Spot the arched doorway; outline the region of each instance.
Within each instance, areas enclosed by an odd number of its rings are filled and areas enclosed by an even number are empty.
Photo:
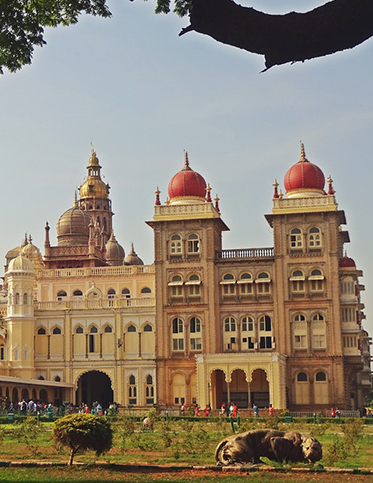
[[[85,373],[79,378],[77,391],[76,392],[76,404],[86,403],[91,407],[93,402],[97,401],[101,404],[103,408],[108,408],[111,403],[113,403],[113,392],[110,378],[105,373],[98,371],[92,371]]]
[[[244,371],[240,369],[236,369],[231,375],[230,390],[230,401],[236,404],[238,408],[248,408],[248,385],[246,380],[246,376]]]
[[[211,374],[211,387],[212,399],[211,403],[213,408],[220,408],[223,402],[227,405],[228,402],[227,397],[228,397],[227,392],[227,386],[224,373],[222,370],[214,370]]]
[[[252,404],[256,404],[259,408],[269,407],[270,400],[269,393],[269,383],[267,379],[267,376],[265,371],[261,369],[255,369],[252,374],[252,379],[250,383],[251,401]]]

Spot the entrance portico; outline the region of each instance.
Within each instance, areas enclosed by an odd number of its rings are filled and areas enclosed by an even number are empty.
[[[215,409],[220,407],[222,403],[235,402],[239,408],[250,408],[254,403],[261,407],[268,407],[270,403],[277,409],[286,408],[286,394],[285,379],[286,357],[277,353],[255,353],[251,354],[243,353],[222,353],[196,356],[197,370],[197,396],[198,404],[202,407],[209,403]]]

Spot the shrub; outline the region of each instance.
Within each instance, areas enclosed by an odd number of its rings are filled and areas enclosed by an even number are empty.
[[[84,451],[88,449],[94,450],[98,456],[109,450],[112,445],[113,435],[110,423],[104,418],[88,414],[83,414],[79,413],[65,416],[54,423],[53,436],[55,444],[61,444],[70,448],[71,452],[70,454],[69,465],[72,465],[75,454],[79,451]]]

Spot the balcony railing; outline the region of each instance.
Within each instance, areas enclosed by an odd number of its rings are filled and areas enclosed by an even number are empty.
[[[76,268],[66,269],[57,269],[39,270],[37,274],[38,279],[43,278],[60,278],[83,277],[87,277],[92,276],[96,277],[103,276],[101,277],[110,276],[121,276],[139,274],[155,274],[155,269],[154,265],[133,265],[131,266],[121,266],[99,267]]]
[[[143,298],[113,299],[95,299],[71,300],[35,302],[34,306],[36,310],[52,311],[75,310],[87,310],[118,309],[144,308],[145,307],[155,307],[155,297],[145,297]]]
[[[259,259],[274,258],[274,248],[260,248],[238,249],[223,250],[215,253],[218,260],[223,260],[246,259]]]

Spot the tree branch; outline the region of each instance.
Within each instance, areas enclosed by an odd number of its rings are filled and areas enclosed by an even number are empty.
[[[190,25],[179,34],[181,35],[192,30],[209,36],[220,42],[252,52],[264,55],[266,68],[290,62],[294,62],[323,56],[354,47],[373,36],[373,0],[334,0],[306,13],[297,13],[293,12],[283,15],[274,15],[266,14],[250,8],[238,5],[231,0],[191,0]]]

